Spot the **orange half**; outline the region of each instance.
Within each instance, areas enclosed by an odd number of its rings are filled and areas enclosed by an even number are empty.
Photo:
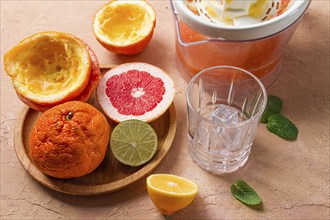
[[[10,76],[14,87],[18,94],[38,104],[43,105],[55,104],[70,100],[76,97],[84,90],[88,83],[91,70],[91,64],[89,52],[87,47],[81,40],[70,34],[57,32],[40,32],[25,39],[16,46],[9,50],[4,56],[4,65],[6,73]]]
[[[93,24],[93,28],[94,34],[100,44],[110,51],[118,54],[131,55],[136,54],[143,51],[152,38],[156,22],[156,15],[155,11],[151,5],[145,1],[141,0],[131,1],[121,1],[113,0],[103,6],[99,9],[94,17]]]
[[[87,102],[93,93],[97,86],[101,78],[99,63],[95,53],[86,42],[85,44],[88,48],[90,54],[91,64],[91,71],[88,84],[87,85],[83,91],[76,97],[72,100],[78,101]],[[57,105],[58,104],[41,105],[34,102],[24,97],[17,93],[18,98],[27,105],[31,107],[33,109],[38,111],[43,112]]]

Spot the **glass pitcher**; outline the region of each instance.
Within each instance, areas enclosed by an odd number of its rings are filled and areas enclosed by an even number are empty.
[[[249,71],[260,79],[267,88],[275,82],[281,72],[283,54],[287,45],[295,31],[303,15],[310,4],[310,0],[294,0],[290,8],[279,16],[257,24],[240,27],[231,26],[227,27],[220,27],[213,23],[200,19],[185,6],[185,1],[171,0],[172,8],[175,20],[176,42],[175,41],[177,60],[177,66],[180,73],[183,78],[188,81],[196,74],[202,70],[212,66],[223,65],[235,66]]]

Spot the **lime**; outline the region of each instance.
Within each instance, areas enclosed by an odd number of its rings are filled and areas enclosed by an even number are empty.
[[[112,151],[114,155],[118,160],[124,164],[132,166],[138,166],[144,164],[150,160],[155,155],[157,148],[158,142],[156,133],[152,127],[147,123],[136,119],[127,120],[120,123],[115,127],[111,135],[110,142],[110,146]]]

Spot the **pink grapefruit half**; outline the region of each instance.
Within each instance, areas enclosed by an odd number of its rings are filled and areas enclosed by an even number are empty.
[[[107,116],[116,122],[120,122],[131,119],[138,119],[146,122],[150,122],[160,117],[169,107],[173,101],[175,92],[173,80],[169,77],[165,71],[155,66],[146,63],[134,62],[120,65],[106,72],[100,81],[96,91],[97,98],[102,109]]]

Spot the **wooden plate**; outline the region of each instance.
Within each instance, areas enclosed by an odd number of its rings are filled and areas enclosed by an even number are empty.
[[[173,141],[176,131],[176,116],[174,103],[165,113],[165,114],[151,124],[158,136],[159,144],[156,154],[153,159],[143,166],[137,167],[131,167],[122,164],[114,158],[109,147],[106,157],[99,167],[91,173],[83,177],[70,179],[59,179],[50,177],[41,173],[31,161],[29,157],[29,152],[28,145],[30,132],[40,113],[28,107],[25,107],[20,114],[16,123],[14,134],[14,145],[17,156],[22,165],[30,175],[40,183],[47,187],[60,192],[75,195],[93,195],[109,193],[126,187],[145,176],[158,166],[169,150]],[[90,103],[99,109],[98,103]],[[110,125],[114,128],[115,124],[109,120]]]

